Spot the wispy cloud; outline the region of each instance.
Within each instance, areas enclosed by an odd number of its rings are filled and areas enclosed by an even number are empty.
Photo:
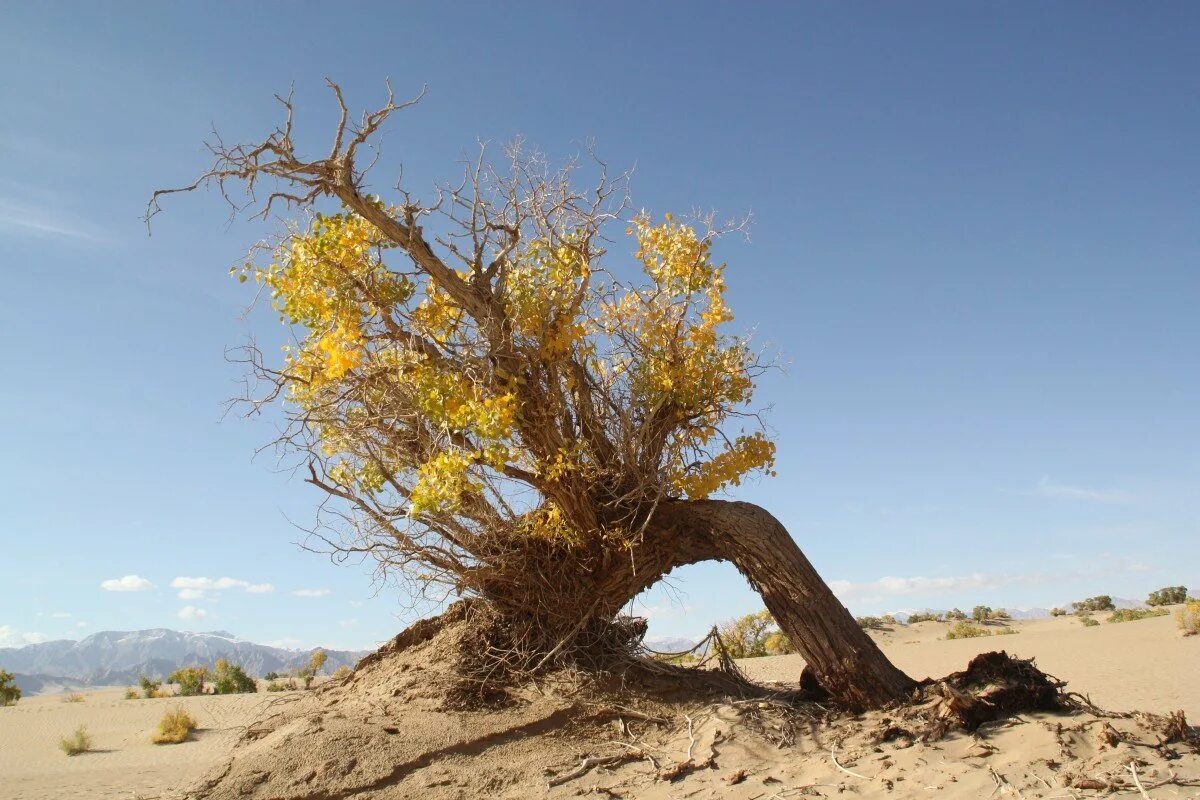
[[[271,583],[262,583],[256,584],[243,580],[224,577],[213,579],[206,577],[195,577],[179,576],[172,580],[171,587],[179,590],[178,597],[183,600],[200,600],[208,597],[210,592],[217,592],[232,589],[240,589],[253,594],[260,594],[273,592],[275,588]]]
[[[299,597],[308,597],[312,598],[319,597],[323,597],[331,594],[331,590],[324,588],[317,589],[300,589],[292,592],[293,595]]]
[[[46,637],[40,633],[30,632],[20,632],[9,625],[0,625],[0,647],[21,647],[46,641]]]
[[[202,619],[207,616],[207,610],[190,605],[182,607],[178,612],[178,618],[190,621]]]
[[[1105,490],[1064,484],[1052,482],[1048,477],[1042,477],[1034,494],[1044,497],[1087,502],[1106,503],[1131,503],[1135,498],[1132,494],[1119,490]]]
[[[70,239],[92,243],[103,243],[111,240],[101,228],[68,212],[5,197],[0,197],[0,228],[15,234]]]
[[[135,574],[131,574],[115,579],[110,579],[103,581],[99,586],[106,591],[121,592],[136,592],[153,590],[154,586],[150,581]]]

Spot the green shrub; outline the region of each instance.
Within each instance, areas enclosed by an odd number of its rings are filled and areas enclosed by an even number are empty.
[[[176,744],[184,742],[189,738],[192,731],[197,727],[197,723],[191,716],[181,709],[175,709],[166,713],[160,720],[156,731],[151,740],[155,744]]]
[[[1151,606],[1155,606],[1179,604],[1185,603],[1187,599],[1187,588],[1184,586],[1176,586],[1172,587],[1165,587],[1150,593],[1147,600],[1147,604]]]
[[[857,617],[856,620],[860,627],[866,630],[886,630],[890,624],[895,624],[894,618],[888,617],[865,616],[863,617]]]
[[[1165,609],[1122,609],[1116,611],[1108,618],[1108,622],[1112,623],[1134,621],[1148,618],[1168,615],[1170,612]]]
[[[1004,627],[994,632],[998,636],[1003,635],[1014,635],[1020,633],[1017,629],[1009,627]]]
[[[269,681],[277,681],[280,677],[278,673],[272,671],[264,674],[264,680]]]
[[[59,742],[59,747],[67,756],[73,756],[87,752],[91,749],[92,741],[84,726],[80,725],[70,737],[61,738]]]
[[[907,624],[913,624],[923,622],[939,622],[943,619],[940,615],[930,612],[918,612],[909,616],[907,620]]]
[[[1200,600],[1192,599],[1190,597],[1184,608],[1179,610],[1176,615],[1178,625],[1183,632],[1183,636],[1195,635],[1200,634]]]
[[[1058,617],[1067,615],[1067,611],[1061,608],[1056,607],[1050,611],[1051,617]]]
[[[967,615],[957,607],[945,613],[945,620],[963,620],[967,619]]]
[[[258,691],[255,681],[248,676],[239,665],[232,664],[224,659],[220,659],[215,663],[214,676],[214,692],[220,695],[242,693],[254,693]]]
[[[15,704],[21,697],[21,691],[15,684],[15,678],[13,674],[0,669],[0,707],[10,706]]]
[[[971,617],[974,621],[982,623],[987,621],[992,617],[993,611],[990,607],[981,605],[980,605],[973,608]]]
[[[1090,627],[1099,626],[1100,623],[1092,617],[1085,614],[1080,616],[1079,618],[1084,627]]]
[[[161,696],[160,688],[161,686],[161,681],[151,679],[144,675],[139,677],[139,684],[144,698],[149,699]]]
[[[1011,614],[1004,609],[996,609],[992,614],[991,619],[1000,620],[1004,621],[1011,620]]]
[[[959,621],[956,625],[948,630],[946,634],[946,639],[949,640],[989,636],[990,632],[985,628],[970,623],[965,621]]]
[[[209,676],[207,668],[200,666],[189,666],[191,667],[180,668],[168,676],[168,681],[179,685],[179,696],[194,696],[203,694],[205,683]]]
[[[1110,596],[1106,595],[1097,596],[1078,601],[1073,604],[1075,614],[1082,614],[1105,611],[1115,611],[1115,606]]]

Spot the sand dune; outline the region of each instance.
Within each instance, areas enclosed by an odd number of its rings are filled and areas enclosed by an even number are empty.
[[[933,744],[870,746],[867,731],[839,734],[842,770],[832,761],[828,730],[799,737],[792,747],[778,748],[738,731],[738,707],[695,710],[697,747],[719,755],[711,769],[691,773],[684,783],[662,783],[646,764],[627,764],[548,790],[540,767],[568,768],[591,743],[558,736],[481,746],[472,756],[453,755],[429,767],[431,778],[420,772],[373,798],[421,796],[425,800],[480,796],[482,773],[511,774],[495,797],[569,797],[594,791],[617,797],[671,798],[694,797],[768,798],[790,786],[811,785],[812,793],[781,796],[831,796],[844,792],[865,797],[986,797],[996,794],[1000,776],[1027,797],[1087,797],[1107,794],[1050,785],[1065,774],[1051,772],[1046,765],[1069,747],[1073,758],[1093,774],[1123,775],[1131,758],[1142,757],[1142,775],[1196,775],[1194,754],[1169,764],[1145,759],[1149,751],[1097,746],[1088,720],[1072,719],[1081,733],[1055,733],[1056,718],[1033,714],[1027,724],[996,730],[986,741],[993,752],[978,756],[979,739],[961,734]],[[67,703],[52,695],[26,699],[0,711],[0,799],[55,800],[62,798],[168,798],[221,764],[246,726],[293,693],[126,701],[120,689],[88,693],[82,703]],[[1117,710],[1186,711],[1193,721],[1200,719],[1200,637],[1182,638],[1172,616],[1086,628],[1074,617],[1012,622],[1018,635],[944,641],[945,625],[928,622],[874,634],[890,657],[914,677],[939,676],[963,668],[973,655],[994,648],[1037,659],[1038,664],[1102,706]],[[162,713],[177,706],[190,711],[202,724],[194,741],[172,746],[154,746],[148,739]],[[758,681],[796,681],[803,663],[797,656],[784,656],[739,662]],[[58,750],[57,741],[82,723],[88,727],[98,751],[70,758]],[[648,742],[668,753],[693,749],[686,728],[646,733]],[[1196,797],[1198,790],[1166,785],[1150,793],[1154,797]],[[1116,722],[1124,735],[1148,737],[1129,722]],[[734,786],[728,781],[741,770],[749,777]],[[446,735],[434,726],[427,731],[434,738]]]

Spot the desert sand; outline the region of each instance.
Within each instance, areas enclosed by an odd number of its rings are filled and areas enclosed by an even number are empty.
[[[551,691],[533,692],[519,711],[447,713],[438,710],[439,688],[424,677],[428,654],[359,668],[351,682],[362,682],[359,690],[126,701],[121,690],[95,691],[76,704],[52,695],[24,699],[15,707],[0,709],[0,798],[168,798],[191,786],[206,797],[504,798],[593,796],[643,798],[739,798],[743,800],[847,795],[865,797],[1134,797],[1200,797],[1200,758],[1188,744],[1158,745],[1158,734],[1136,719],[1036,713],[925,743],[904,734],[904,721],[879,712],[834,720],[788,716],[769,703],[726,701],[667,707],[631,698],[638,711],[617,710],[581,719],[580,709],[589,702]],[[977,653],[999,649],[1030,658],[1105,709],[1160,712],[1183,709],[1193,722],[1200,717],[1200,637],[1181,638],[1172,616],[1085,628],[1073,617],[1011,623],[1018,635],[944,641],[945,624],[925,623],[873,633],[889,656],[914,677],[941,676],[962,668]],[[202,724],[193,742],[155,747],[148,739],[160,715],[177,705],[189,710]],[[757,682],[795,682],[804,663],[795,655],[740,661],[739,666]],[[88,727],[98,751],[70,758],[58,750],[56,741],[82,723]],[[691,764],[673,777],[677,765]]]

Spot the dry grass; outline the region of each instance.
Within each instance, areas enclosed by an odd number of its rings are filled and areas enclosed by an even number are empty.
[[[79,693],[71,693],[62,696],[62,702],[67,703],[82,703],[85,699],[83,694]]]
[[[177,744],[188,740],[192,731],[198,726],[195,719],[181,709],[176,709],[166,713],[160,720],[156,731],[152,738],[153,744]]]
[[[92,741],[85,727],[81,725],[74,732],[70,737],[61,738],[59,742],[59,748],[68,756],[73,756],[87,752],[91,749]]]
[[[1187,636],[1200,634],[1200,600],[1189,600],[1184,607],[1176,612],[1176,617],[1179,628],[1183,631],[1183,635]]]

